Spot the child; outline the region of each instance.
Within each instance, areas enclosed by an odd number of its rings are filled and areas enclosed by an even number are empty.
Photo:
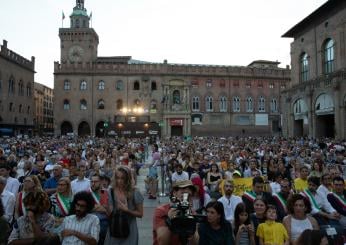
[[[276,245],[289,244],[288,234],[287,231],[283,225],[283,224],[279,223],[275,221],[277,218],[277,214],[276,207],[272,205],[268,205],[266,211],[266,219],[265,223],[260,224],[258,227],[256,235],[259,237],[259,244],[262,245]]]
[[[246,211],[246,207],[243,203],[239,203],[236,207],[235,209],[234,216],[234,226],[233,224],[236,245],[243,244],[255,245],[255,237],[254,228],[252,224],[250,222],[250,216],[248,212]]]

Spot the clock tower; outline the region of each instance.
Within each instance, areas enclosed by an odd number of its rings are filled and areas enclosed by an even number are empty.
[[[70,63],[77,63],[92,62],[97,59],[97,50],[99,39],[97,34],[94,29],[90,27],[90,21],[91,15],[89,16],[85,7],[84,6],[84,0],[76,0],[76,4],[70,17],[70,28],[60,28],[59,31],[61,54],[60,62],[63,64]]]

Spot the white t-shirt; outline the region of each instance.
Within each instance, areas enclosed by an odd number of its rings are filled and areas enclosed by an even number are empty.
[[[234,220],[234,212],[237,205],[242,202],[242,199],[238,196],[234,195],[230,195],[232,196],[228,199],[225,195],[218,199],[218,201],[222,203],[224,207],[224,211],[226,220],[232,223]]]

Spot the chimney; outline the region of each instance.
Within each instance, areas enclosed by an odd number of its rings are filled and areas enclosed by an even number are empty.
[[[7,40],[3,40],[3,45],[2,46],[7,49]]]

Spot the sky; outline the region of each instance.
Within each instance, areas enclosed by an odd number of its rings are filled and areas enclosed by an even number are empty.
[[[133,59],[159,63],[166,59],[168,63],[246,66],[255,60],[269,60],[281,62],[280,67],[285,67],[290,64],[290,44],[294,39],[280,37],[288,30],[328,0],[176,0],[85,0],[85,6],[89,15],[92,10],[92,25],[99,37],[98,56],[132,56]],[[60,41],[58,35],[58,29],[62,27],[70,27],[69,17],[77,1],[73,0],[0,0],[0,44],[4,38],[8,43],[8,48],[30,60],[31,56],[35,56],[35,81],[53,88],[54,82],[54,61],[60,61]],[[62,23],[62,11],[66,17]]]

